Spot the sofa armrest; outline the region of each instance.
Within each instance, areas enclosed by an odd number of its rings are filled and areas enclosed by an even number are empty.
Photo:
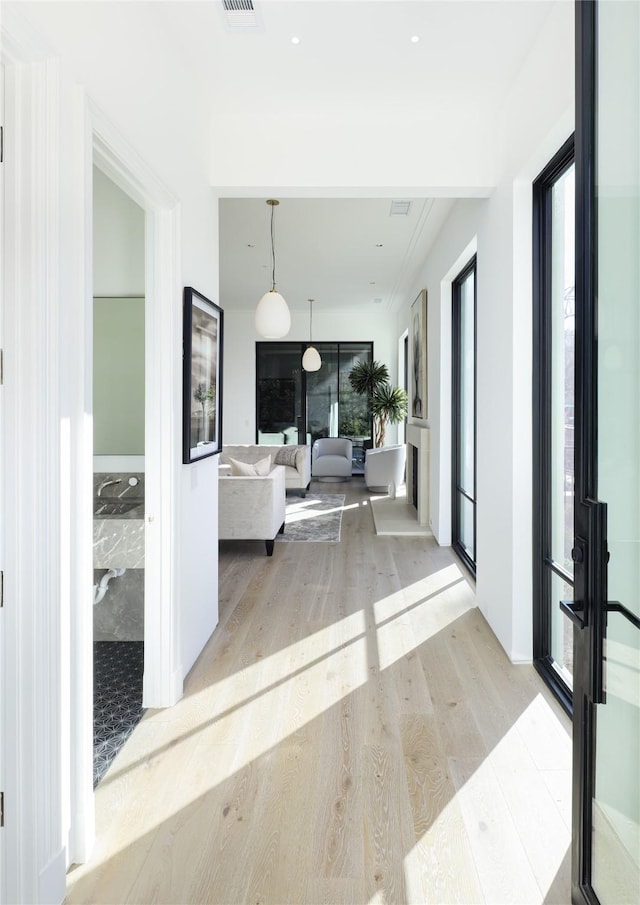
[[[266,539],[275,537],[285,520],[285,474],[283,466],[275,466],[268,476],[221,476],[219,482],[219,538],[224,539]]]
[[[296,456],[296,468],[301,477],[301,483],[306,487],[311,479],[311,450],[309,446],[300,446]]]

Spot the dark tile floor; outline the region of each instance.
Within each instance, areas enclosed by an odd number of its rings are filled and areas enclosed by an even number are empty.
[[[142,700],[143,656],[144,643],[140,641],[110,642],[94,642],[94,788],[104,776],[115,757],[143,715]]]

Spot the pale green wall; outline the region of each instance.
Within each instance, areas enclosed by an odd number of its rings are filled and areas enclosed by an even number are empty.
[[[144,455],[144,312],[145,276],[145,212],[102,172],[94,166],[93,173],[93,250],[94,318],[94,455]]]
[[[144,324],[145,304],[143,298],[94,298],[94,455],[144,455]]]

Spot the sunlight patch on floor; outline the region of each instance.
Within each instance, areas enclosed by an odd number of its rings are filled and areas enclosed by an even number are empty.
[[[417,859],[423,878],[426,895],[445,902],[433,887],[433,883],[459,883],[458,859],[463,863],[462,848],[470,848],[481,887],[490,902],[544,903],[568,853],[571,839],[570,818],[564,807],[571,794],[571,773],[566,744],[567,733],[543,696],[538,694],[485,758],[443,758],[438,769],[436,761],[424,765],[423,787],[426,794],[445,766],[452,785],[432,823],[405,860],[405,874],[415,873]],[[441,851],[441,838],[458,839],[449,852]],[[554,771],[555,783],[546,782],[546,771]]]
[[[321,519],[325,517],[339,512],[343,512],[351,508],[358,508],[350,506],[340,506],[329,509],[317,510],[310,507],[297,506],[288,508],[286,516],[286,520],[287,524],[313,519]]]
[[[309,664],[329,656],[335,649],[350,643],[355,639],[363,636],[366,630],[365,613],[359,610],[273,653],[258,659],[246,666],[238,669],[229,675],[188,696],[190,703],[203,696],[209,698],[214,689],[213,699],[217,702],[212,714],[220,713],[231,707],[244,703],[245,695],[237,692],[240,686],[249,689],[252,696],[257,695],[273,684],[286,679],[293,671],[305,668]]]
[[[475,596],[456,565],[451,565],[376,602],[374,608],[377,627],[377,640],[380,668],[384,669],[392,665],[454,622],[475,605]]]
[[[224,781],[285,740],[304,730],[305,726],[366,684],[370,677],[365,610],[359,610],[269,655],[259,659],[188,697],[182,706],[199,713],[189,732],[175,737],[173,745],[190,743],[194,734],[201,736],[203,746],[234,746],[234,756],[211,771],[202,781],[176,792],[170,810],[175,812],[190,805],[209,789]],[[377,627],[376,636],[380,669],[385,669],[412,652],[418,643],[412,625],[417,624],[422,640],[455,620],[470,607],[465,591],[461,600],[450,595],[452,582],[469,591],[471,604],[473,598],[456,565],[449,567],[375,603],[376,619],[386,618],[387,622]],[[163,714],[152,715],[149,723],[163,721]],[[406,612],[408,604],[411,608],[411,626]]]
[[[460,568],[456,564],[451,564],[375,602],[374,607],[374,613],[377,625],[404,612],[411,604],[421,601],[463,578]]]

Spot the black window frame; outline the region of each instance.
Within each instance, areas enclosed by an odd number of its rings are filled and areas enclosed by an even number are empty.
[[[475,579],[477,558],[477,254],[473,256],[452,282],[452,449],[451,508],[452,547]],[[461,368],[461,333],[460,302],[462,285],[472,272],[474,276],[474,352],[473,423],[474,457],[473,479],[474,485],[472,497],[459,486],[461,422],[460,416]],[[460,522],[458,502],[461,494],[473,504],[473,521],[474,559],[471,558],[460,540]]]
[[[551,573],[555,574],[574,588],[574,577],[552,560],[550,553],[551,523],[551,467],[552,326],[552,190],[557,181],[575,162],[575,136],[571,135],[533,182],[533,397],[533,471],[532,480],[533,548],[532,575],[533,609],[533,662],[536,669],[566,712],[571,716],[573,708],[573,692],[554,665],[552,654],[552,607],[560,602],[551,600]]]
[[[255,443],[259,444],[259,391],[258,387],[260,350],[264,347],[276,345],[287,348],[298,353],[301,362],[303,354],[309,345],[309,341],[285,341],[256,341],[255,348]],[[340,347],[359,346],[370,348],[371,361],[374,361],[374,342],[370,340],[343,340],[337,341],[325,340],[312,343],[322,357],[322,351],[337,350],[338,362],[340,358]],[[306,434],[307,416],[307,373],[300,364],[301,372],[301,411],[300,420],[303,426],[302,432]],[[373,444],[373,416],[370,420],[370,439]],[[301,431],[300,424],[297,431]]]

